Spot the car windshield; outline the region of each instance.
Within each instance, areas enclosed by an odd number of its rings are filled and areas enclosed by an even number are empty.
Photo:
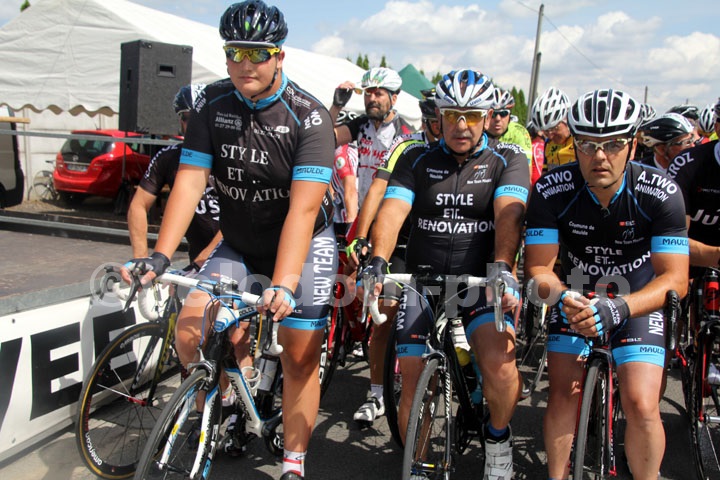
[[[84,163],[89,163],[94,158],[100,155],[111,152],[113,142],[109,141],[95,140],[69,139],[62,145],[61,154],[67,159],[73,161],[78,161]]]

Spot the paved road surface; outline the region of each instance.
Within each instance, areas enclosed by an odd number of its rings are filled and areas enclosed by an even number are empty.
[[[400,475],[401,452],[394,446],[384,419],[378,420],[374,428],[359,430],[352,422],[352,413],[366,395],[368,371],[365,363],[351,358],[349,364],[336,372],[327,395],[323,400],[306,465],[306,478],[311,479],[376,480],[397,479]],[[91,479],[96,478],[81,466],[72,434],[65,432],[22,456],[0,466],[0,478],[17,480],[24,479],[40,480]],[[515,437],[515,461],[516,479],[546,479],[545,456],[541,433],[542,417],[546,399],[546,384],[535,395],[519,404],[513,422]],[[678,371],[672,370],[666,395],[662,402],[663,418],[668,439],[668,445],[661,471],[663,479],[683,480],[695,477],[688,442],[688,426],[684,414]],[[269,454],[260,440],[255,440],[251,445],[247,456],[242,458],[219,457],[213,469],[212,479],[273,480],[279,478],[281,471],[280,461]],[[473,445],[459,460],[458,469],[453,477],[459,479],[481,478],[477,445]],[[626,473],[622,478],[631,478]]]

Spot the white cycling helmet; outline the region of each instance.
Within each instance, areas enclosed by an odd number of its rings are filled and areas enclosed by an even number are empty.
[[[705,133],[709,133],[714,131],[714,127],[716,120],[715,105],[709,103],[704,109],[700,111],[698,123],[699,130]]]
[[[534,123],[540,130],[546,130],[554,127],[564,120],[567,116],[570,103],[569,99],[565,93],[556,87],[550,87],[534,102],[531,116]]]
[[[571,107],[568,113],[568,126],[573,136],[584,135],[603,138],[623,134],[629,137],[634,136],[641,121],[641,104],[628,94],[619,90],[609,89],[600,89],[583,94]]]
[[[365,72],[361,80],[360,85],[356,87],[356,91],[360,91],[357,93],[361,93],[368,88],[383,88],[393,93],[397,93],[400,91],[402,84],[402,80],[399,74],[395,71],[389,68],[381,67],[375,67]]]
[[[515,105],[515,101],[510,91],[502,91],[498,88],[496,88],[496,94],[497,98],[494,106],[494,110],[508,109],[512,109]]]
[[[487,110],[492,109],[496,101],[495,88],[490,79],[480,72],[468,69],[463,69],[445,74],[437,84],[435,90],[435,103],[439,109],[456,107],[482,109]]]

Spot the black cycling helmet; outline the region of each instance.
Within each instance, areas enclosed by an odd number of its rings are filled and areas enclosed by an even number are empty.
[[[419,104],[423,120],[424,119],[433,120],[437,120],[436,109],[436,104],[433,98],[426,98],[419,101]]]
[[[641,132],[643,144],[649,147],[667,143],[678,137],[691,133],[694,127],[690,121],[679,113],[666,113],[642,125]]]
[[[583,94],[570,108],[568,114],[568,125],[572,136],[585,135],[603,138],[623,134],[629,137],[634,136],[641,121],[641,104],[628,94],[619,90],[609,89],[600,89]]]
[[[198,95],[205,87],[205,84],[193,84],[191,85],[187,85],[180,88],[175,97],[173,103],[173,107],[176,114],[191,110]]]
[[[699,112],[698,107],[693,105],[685,104],[683,105],[676,105],[669,109],[667,113],[677,113],[688,119],[689,119],[695,122],[699,119]]]
[[[267,47],[280,47],[284,42],[288,32],[288,28],[285,22],[283,14],[277,7],[266,5],[262,0],[248,0],[244,2],[234,4],[227,8],[220,21],[219,29],[220,35],[225,41],[226,45],[246,48]]]

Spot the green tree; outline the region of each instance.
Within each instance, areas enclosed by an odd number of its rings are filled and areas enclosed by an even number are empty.
[[[381,59],[380,65],[379,65],[380,67],[391,68],[387,63],[387,61],[385,55],[383,55]]]
[[[29,0],[25,0],[23,4],[21,5],[20,10],[22,12],[24,11],[31,6]]]

